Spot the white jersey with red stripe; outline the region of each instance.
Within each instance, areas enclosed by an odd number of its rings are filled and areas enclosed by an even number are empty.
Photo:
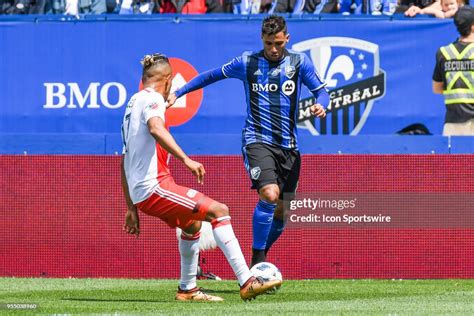
[[[158,117],[165,121],[165,117],[166,105],[163,96],[149,87],[133,95],[127,105],[122,125],[122,133],[124,161],[124,167],[131,199],[136,204],[148,198],[156,189],[160,181],[170,175],[168,164],[168,158],[169,154],[158,144],[150,133],[147,124],[148,120],[153,117]]]

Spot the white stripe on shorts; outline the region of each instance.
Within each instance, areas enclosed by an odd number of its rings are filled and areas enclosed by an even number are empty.
[[[179,204],[188,208],[192,209],[196,206],[196,202],[193,201],[189,199],[179,195],[173,192],[165,190],[162,188],[158,186],[155,190],[155,194],[156,193],[160,196],[173,202]]]

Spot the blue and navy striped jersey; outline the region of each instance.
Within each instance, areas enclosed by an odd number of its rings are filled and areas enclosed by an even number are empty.
[[[318,103],[327,108],[329,97],[325,88],[326,84],[321,80],[307,54],[286,50],[283,60],[276,62],[272,62],[266,59],[263,50],[259,52],[245,52],[221,67],[200,74],[174,93],[178,97],[206,86],[214,82],[227,78],[237,78],[243,82],[246,95],[247,109],[247,117],[243,132],[243,146],[258,142],[272,144],[285,149],[298,149],[297,140],[297,127],[298,103],[301,91],[301,84],[305,84],[316,98]]]
[[[287,50],[283,59],[278,62],[272,62],[266,59],[263,50],[259,52],[246,52],[223,66],[222,71],[224,76],[243,80],[247,103],[247,118],[243,133],[243,145],[259,142],[271,144],[288,149],[297,149],[297,130],[296,126],[298,111],[298,104],[302,83],[306,85],[313,94],[317,94],[318,90],[325,89],[325,84],[321,79],[306,54]]]

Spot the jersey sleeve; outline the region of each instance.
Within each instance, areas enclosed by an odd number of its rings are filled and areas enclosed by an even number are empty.
[[[240,56],[233,59],[229,62],[223,65],[222,68],[222,72],[225,77],[230,78],[234,78],[242,80],[244,80],[246,75],[244,62],[242,56]]]
[[[216,68],[202,73],[193,78],[190,82],[174,92],[178,98],[188,93],[204,87],[218,81],[226,78],[222,72],[222,68]]]
[[[306,54],[303,54],[303,59],[301,69],[301,74],[303,82],[314,95],[317,91],[325,87],[326,83],[322,80],[320,76],[317,72],[313,64]]]
[[[145,101],[145,103],[142,112],[142,116],[141,116],[143,124],[147,124],[148,120],[153,117],[158,117],[165,121],[165,116],[166,106],[164,100],[162,96],[156,93],[152,93]]]

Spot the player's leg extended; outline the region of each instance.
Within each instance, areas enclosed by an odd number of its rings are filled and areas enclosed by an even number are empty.
[[[273,220],[266,242],[265,253],[265,257],[271,247],[280,236],[284,229],[286,222],[286,216],[284,208],[284,204],[282,200],[279,200],[273,216]]]
[[[274,287],[281,285],[281,281],[264,281],[254,278],[249,270],[231,225],[228,206],[213,200],[201,193],[191,189],[177,185],[171,180],[161,182],[153,196],[139,205],[140,209],[147,214],[161,218],[172,228],[180,227],[184,233],[180,236],[179,248],[181,256],[182,270],[180,286],[176,295],[176,300],[189,301],[219,301],[223,298],[205,294],[195,286],[199,248],[199,231],[203,220],[210,222],[213,227],[213,234],[217,244],[223,252],[237,277],[241,286],[241,299],[251,299],[258,295],[263,294]]]
[[[179,249],[181,261],[181,276],[178,291],[176,295],[176,299],[182,301],[220,301],[224,300],[220,297],[207,294],[197,287],[196,278],[199,254],[199,248],[200,230],[202,225],[200,221],[193,221],[192,223],[182,230],[182,233],[179,239]]]
[[[242,252],[238,241],[235,235],[230,221],[229,210],[227,206],[216,201],[212,201],[209,205],[205,220],[210,221],[212,226],[215,239],[218,246],[223,252],[228,262],[231,266],[237,278],[241,288],[240,293],[241,298],[245,300],[251,299],[261,294],[265,293],[276,286],[281,285],[281,281],[275,280],[264,281],[253,277],[248,267]]]
[[[172,228],[180,227],[182,231],[178,239],[180,256],[181,270],[180,282],[176,295],[176,299],[180,301],[223,301],[220,297],[209,295],[201,291],[196,285],[196,280],[199,252],[199,245],[201,222],[206,215],[199,211],[201,202],[205,200],[206,196],[194,190],[175,184],[172,178],[160,182],[153,194],[146,200],[137,205],[140,210],[149,215],[160,218]]]
[[[181,274],[179,288],[184,291],[188,291],[196,288],[196,274],[198,262],[199,250],[199,242],[200,234],[201,222],[195,220],[193,223],[183,230],[179,239],[179,249],[181,261]]]
[[[208,207],[205,220],[211,222],[214,237],[218,246],[224,254],[228,262],[231,266],[238,280],[240,285],[242,285],[252,276],[249,270],[238,241],[235,235],[231,224],[228,206],[213,200],[212,199]]]
[[[252,257],[251,267],[252,266],[260,262],[264,262],[266,258],[265,255],[265,250],[267,247],[267,241],[272,225],[274,213],[276,208],[279,195],[279,187],[275,184],[267,184],[259,190],[259,196],[260,200],[254,210],[253,219],[253,234]]]
[[[252,188],[258,190],[259,200],[254,210],[253,217],[253,234],[252,257],[251,266],[261,262],[265,261],[265,254],[266,242],[269,234],[273,219],[273,215],[279,198],[280,192],[278,184],[277,166],[278,162],[275,149],[268,145],[260,143],[254,143],[245,146],[242,150],[245,166],[252,182]]]
[[[275,211],[271,227],[266,243],[265,256],[271,247],[280,236],[283,233],[287,219],[288,212],[284,206],[289,204],[284,202],[288,202],[294,199],[298,185],[301,163],[300,153],[297,151],[290,150],[281,152],[281,156],[284,160],[284,162],[280,164],[279,179],[281,181],[282,185],[277,207]]]

